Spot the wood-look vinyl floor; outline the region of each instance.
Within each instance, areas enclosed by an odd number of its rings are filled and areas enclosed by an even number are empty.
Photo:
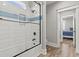
[[[59,48],[57,48],[50,46],[47,45],[47,54],[45,55],[40,54],[39,58],[40,57],[79,57],[79,54],[76,54],[75,52],[75,48],[73,46],[73,40],[69,39],[64,39],[62,43],[61,42],[61,47]]]

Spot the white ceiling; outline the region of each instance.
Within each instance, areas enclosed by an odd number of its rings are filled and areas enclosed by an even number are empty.
[[[46,1],[46,5],[48,5],[52,3],[55,3],[57,1]]]

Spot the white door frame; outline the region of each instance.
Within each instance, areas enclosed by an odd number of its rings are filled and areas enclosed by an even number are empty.
[[[60,14],[62,11],[72,10],[75,9],[79,7],[79,5],[76,5],[76,6],[66,7],[66,8],[62,8],[62,9],[57,10],[57,42],[58,42],[58,47],[60,47],[60,39],[61,39],[61,28],[60,27],[61,25],[60,25],[61,23],[60,22],[61,22],[61,17]],[[75,19],[76,20],[76,18]],[[75,25],[75,26],[77,26]],[[77,43],[75,42],[75,43]],[[76,41],[76,40],[75,40]]]
[[[72,17],[73,17],[73,26],[74,24],[74,19],[75,21],[74,16],[75,15],[69,15],[65,16],[62,16],[60,20],[61,20],[61,37],[60,41],[63,42],[63,18]],[[73,35],[73,39],[76,39],[74,37]],[[74,40],[73,43],[74,45]],[[74,28],[74,26],[72,27]],[[71,38],[70,36],[69,38]],[[74,33],[73,32],[73,34],[74,34]]]

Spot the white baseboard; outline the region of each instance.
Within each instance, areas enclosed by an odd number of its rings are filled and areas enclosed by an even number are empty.
[[[54,47],[58,47],[57,48],[59,47],[58,44],[57,44],[50,42],[47,41],[47,45]]]
[[[77,49],[76,48],[76,53],[79,54],[79,50]]]

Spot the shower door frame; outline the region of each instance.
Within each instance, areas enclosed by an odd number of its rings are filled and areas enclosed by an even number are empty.
[[[34,2],[40,6],[39,12],[40,10],[39,14],[40,12],[39,17],[40,17],[39,20],[40,18],[39,25],[39,43],[36,45],[23,51],[13,56],[14,57],[16,57],[24,53],[29,50],[34,48],[41,44],[41,38],[42,40],[41,35],[41,28],[42,24],[41,26],[42,22],[41,19],[42,19],[41,15],[42,17],[41,11],[42,13],[41,9],[42,11],[41,7],[42,8],[41,4],[35,1],[32,2]]]

